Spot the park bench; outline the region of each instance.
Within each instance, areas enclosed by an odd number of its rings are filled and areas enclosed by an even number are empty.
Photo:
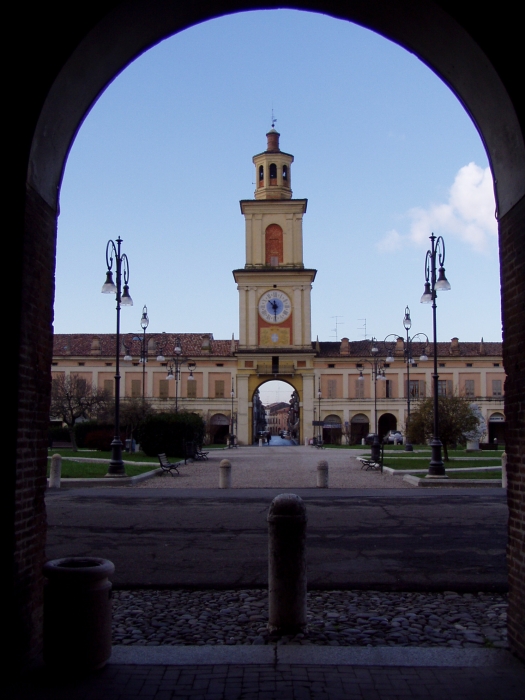
[[[201,447],[196,445],[196,443],[192,441],[187,441],[189,442],[185,442],[184,448],[185,460],[186,465],[187,460],[196,461],[203,461],[208,459],[208,452],[203,452]]]
[[[178,476],[179,472],[176,464],[170,463],[165,453],[159,453],[158,456],[161,468],[163,472],[168,473],[174,476],[173,471],[176,471]]]
[[[361,462],[361,469],[369,470],[373,470],[383,472],[384,448],[384,444],[381,444],[381,450],[379,460],[374,460],[370,457],[365,457],[363,456],[357,457],[357,460]]]

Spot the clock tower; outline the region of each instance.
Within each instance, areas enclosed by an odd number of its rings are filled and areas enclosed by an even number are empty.
[[[245,219],[245,267],[233,271],[239,294],[239,333],[237,387],[239,440],[245,444],[253,440],[252,402],[253,394],[262,383],[271,379],[281,379],[288,382],[300,397],[301,413],[301,439],[311,432],[312,409],[314,392],[313,369],[314,353],[311,340],[311,289],[317,270],[305,268],[303,261],[303,238],[302,223],[307,207],[307,199],[293,199],[291,186],[293,156],[280,150],[278,132],[272,127],[267,134],[267,149],[253,157],[256,187],[253,199],[240,201],[241,211]]]
[[[303,268],[303,249],[302,220],[307,207],[307,199],[292,199],[291,168],[294,159],[292,155],[282,152],[279,147],[279,134],[273,127],[267,134],[267,150],[253,157],[255,167],[256,187],[253,200],[242,200],[240,204],[245,220],[246,260],[245,268],[233,271],[239,292],[239,312],[240,320],[239,349],[292,350],[311,350],[310,292],[317,271]]]

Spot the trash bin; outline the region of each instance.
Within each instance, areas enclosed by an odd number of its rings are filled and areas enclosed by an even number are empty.
[[[108,578],[115,570],[113,563],[108,560],[92,557],[71,557],[48,561],[44,566],[43,573],[46,578],[44,590],[44,621],[43,648],[44,662],[51,666],[59,666],[65,670],[95,670],[103,667],[111,655],[111,584]]]

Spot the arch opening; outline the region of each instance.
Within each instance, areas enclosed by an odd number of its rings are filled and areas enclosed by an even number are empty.
[[[46,263],[43,303],[44,319],[28,312],[22,320],[20,359],[22,366],[41,367],[41,355],[50,357],[50,323],[52,303],[52,240],[60,178],[69,146],[77,129],[90,105],[107,83],[138,53],[192,21],[178,16],[158,17],[154,28],[144,20],[154,10],[138,3],[139,10],[134,17],[128,17],[128,26],[136,22],[134,40],[130,41],[119,29],[126,24],[127,3],[124,2],[95,28],[86,26],[84,44],[71,51],[59,77],[48,94],[32,142],[28,177],[29,193],[25,201],[28,238],[36,245],[25,246],[33,256],[41,254]],[[442,28],[434,33],[436,37],[454,36],[461,47],[459,54],[447,46],[439,48],[424,29],[409,17],[407,8],[388,25],[390,13],[381,11],[382,3],[371,2],[361,13],[350,5],[345,18],[362,22],[408,46],[447,80],[473,115],[486,144],[495,176],[500,220],[508,213],[514,227],[523,223],[523,205],[519,205],[525,190],[525,168],[523,154],[523,133],[504,84],[483,53],[460,24],[436,6],[427,5],[421,15],[426,25]],[[523,426],[518,422],[516,405],[519,398],[523,399],[522,383],[511,375],[509,385],[517,387],[507,394],[507,417],[517,429],[513,441],[514,456],[523,440]],[[518,237],[510,234],[510,221],[502,238],[503,296],[522,272],[505,272],[505,259]],[[508,366],[519,355],[513,340],[520,335],[520,324],[510,312],[505,318]],[[24,403],[35,407],[41,419],[45,415],[49,388],[41,382],[26,388],[34,399]],[[28,266],[23,272],[22,286],[26,289],[35,288],[35,271]],[[204,20],[206,11],[196,10],[193,21]],[[80,71],[79,66],[101,66],[99,71]],[[42,107],[33,96],[36,113]],[[28,409],[20,408],[22,423]],[[439,21],[433,22],[432,12],[437,12]],[[34,452],[39,449],[35,439]]]

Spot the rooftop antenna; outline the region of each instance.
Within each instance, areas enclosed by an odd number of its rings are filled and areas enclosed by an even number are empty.
[[[358,321],[363,321],[363,325],[362,327],[358,327],[358,330],[362,330],[364,333],[364,339],[367,339],[367,329],[366,318],[360,318],[362,319],[358,319]]]
[[[338,341],[338,326],[340,325],[344,325],[343,323],[338,321],[339,318],[344,318],[340,316],[333,316],[330,318],[334,318],[335,320],[335,329],[332,329],[332,330],[335,334],[335,340]]]

